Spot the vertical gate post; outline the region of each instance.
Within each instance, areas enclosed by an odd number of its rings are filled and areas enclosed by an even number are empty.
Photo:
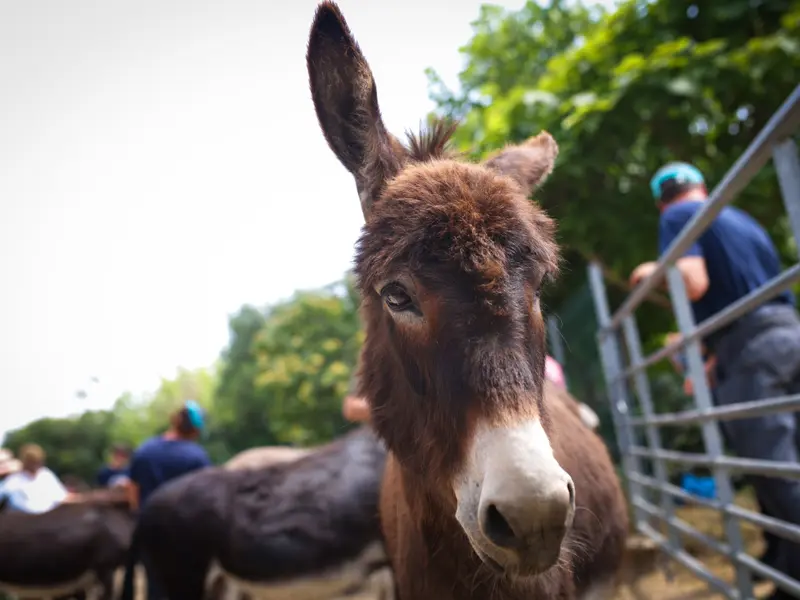
[[[616,331],[603,331],[610,321],[610,314],[602,272],[598,264],[593,262],[589,266],[589,278],[600,330],[598,337],[600,355],[610,401],[612,418],[622,458],[631,499],[643,497],[641,485],[627,476],[632,473],[643,475],[641,459],[630,451],[635,439],[632,426],[629,421],[629,406],[626,382],[623,377],[622,358]],[[641,533],[642,527],[648,520],[648,515],[632,502],[636,527]]]
[[[773,158],[784,203],[789,219],[797,251],[800,253],[800,161],[797,147],[793,139],[789,138],[773,147]]]
[[[561,334],[557,319],[554,315],[549,315],[546,321],[548,336],[550,343],[550,348],[554,359],[561,365],[564,375],[565,385],[569,390],[569,384],[566,372],[565,351]]]
[[[679,535],[672,523],[675,511],[675,507],[673,497],[665,491],[665,485],[669,483],[665,461],[661,458],[654,456],[653,461],[654,473],[659,484],[659,497],[661,509],[665,516],[664,522],[666,523],[668,535],[667,540],[669,547],[675,551],[679,550],[681,546]],[[655,415],[650,384],[645,368],[641,368],[633,375],[636,391],[644,417],[649,420]],[[623,322],[624,333],[632,365],[640,364],[643,359],[640,337],[636,320],[634,315],[628,315]],[[647,423],[645,427],[646,437],[650,451],[655,455],[662,450],[662,443],[659,429],[651,423]],[[671,562],[665,562],[665,568],[668,581],[672,580]]]
[[[715,464],[713,468],[714,477],[720,501],[722,505],[722,517],[726,536],[730,549],[729,557],[735,567],[737,586],[742,598],[753,598],[752,582],[749,571],[738,559],[738,555],[743,551],[743,542],[738,522],[733,518],[727,510],[733,503],[734,495],[727,468]],[[713,405],[706,375],[699,340],[694,340],[686,346],[688,373],[692,380],[695,408],[701,411],[708,411]],[[685,337],[692,333],[695,328],[694,318],[682,275],[675,266],[670,266],[667,275],[670,295],[680,334]],[[714,419],[702,423],[702,435],[705,448],[709,458],[712,462],[723,456],[723,446],[718,422]]]

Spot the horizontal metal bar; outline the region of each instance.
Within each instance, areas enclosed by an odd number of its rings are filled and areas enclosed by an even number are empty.
[[[698,211],[673,242],[659,261],[656,270],[636,287],[610,319],[609,325],[601,330],[601,335],[606,335],[609,331],[619,328],[624,318],[633,312],[664,277],[668,266],[675,263],[716,217],[753,178],[758,172],[771,158],[772,147],[792,133],[800,124],[800,85],[798,85],[733,165],[714,189],[702,209]]]
[[[624,371],[622,377],[628,378],[634,375],[639,371],[655,364],[682,350],[690,343],[696,339],[702,339],[724,327],[745,314],[750,310],[776,297],[785,291],[791,289],[792,285],[800,280],[800,264],[791,267],[783,272],[760,287],[699,324],[691,333],[647,356]]]
[[[664,450],[652,450],[637,446],[632,446],[627,451],[632,455],[652,459],[658,459],[685,464],[710,467],[720,467],[751,474],[792,478],[800,478],[800,463],[751,459],[723,456],[711,460],[708,455]]]
[[[667,517],[656,507],[642,498],[634,498],[633,502],[641,509],[656,518],[666,523],[709,548],[722,555],[731,557],[733,561],[741,564],[751,570],[759,573],[766,578],[790,593],[800,596],[800,582],[795,580],[742,552],[738,552],[731,556],[730,547],[698,531],[680,519],[673,517]]]
[[[738,553],[736,557],[737,561],[744,565],[752,571],[757,572],[777,586],[788,592],[796,597],[800,598],[800,582],[744,553]]]
[[[643,498],[634,498],[633,503],[645,512],[667,524],[684,534],[720,554],[724,556],[730,556],[731,550],[729,546],[705,534],[694,528],[685,521],[679,518],[666,516],[659,508],[648,502]]]
[[[762,529],[789,540],[800,543],[800,526],[758,513],[748,510],[736,505],[731,505],[724,508],[723,510],[736,517],[749,522],[754,525],[758,526]]]
[[[632,426],[644,426],[649,425],[668,426],[682,424],[700,423],[714,420],[719,421],[725,421],[785,412],[800,411],[800,394],[745,402],[727,406],[715,407],[705,410],[694,409],[675,413],[664,413],[647,417],[631,417],[629,421]]]
[[[659,547],[662,552],[666,554],[676,562],[704,581],[711,587],[731,599],[738,600],[741,595],[727,583],[709,572],[702,563],[683,550],[670,547],[663,536],[653,528],[646,523],[642,523],[639,528],[640,533],[652,539]]]
[[[691,336],[703,338],[721,329],[749,312],[753,309],[773,299],[785,291],[790,290],[793,284],[800,280],[800,265],[794,265],[781,273],[758,288],[699,324]]]
[[[691,503],[730,514],[735,517],[749,522],[788,540],[800,543],[800,526],[783,521],[751,511],[737,505],[724,505],[716,499],[709,499],[694,495],[670,483],[662,483],[654,478],[636,473],[628,474],[629,479],[636,481],[640,485],[661,491]]]
[[[710,508],[719,510],[721,507],[718,501],[697,496],[689,493],[675,485],[666,482],[662,483],[654,478],[644,475],[636,473],[632,473],[627,476],[639,484],[647,487],[665,492],[689,502]]]

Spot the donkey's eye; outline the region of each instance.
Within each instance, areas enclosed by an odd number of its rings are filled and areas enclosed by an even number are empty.
[[[412,300],[408,293],[397,283],[390,283],[381,289],[380,295],[387,306],[393,311],[400,312],[408,309],[413,306]]]

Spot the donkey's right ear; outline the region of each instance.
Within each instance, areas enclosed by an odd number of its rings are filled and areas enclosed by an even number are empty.
[[[558,145],[552,136],[544,131],[518,145],[509,146],[485,161],[484,165],[493,170],[511,178],[518,184],[526,195],[530,194],[543,183],[553,170],[558,153]]]
[[[355,178],[364,216],[368,218],[372,204],[380,195],[387,180],[399,172],[400,160],[393,150],[393,142],[384,125],[379,111],[376,86],[372,73],[341,12],[335,2],[325,1],[318,6],[311,29],[306,57],[312,96],[320,126],[329,145],[337,157]]]

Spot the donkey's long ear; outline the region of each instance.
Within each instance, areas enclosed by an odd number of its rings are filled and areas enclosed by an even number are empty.
[[[558,146],[553,137],[547,132],[542,132],[530,138],[522,144],[508,147],[484,162],[485,166],[510,177],[516,181],[527,195],[542,184],[552,171],[558,152]]]
[[[312,96],[320,126],[329,145],[338,158],[355,178],[364,216],[368,218],[372,204],[380,195],[387,181],[400,171],[400,159],[393,151],[393,142],[384,125],[379,110],[376,86],[372,73],[341,12],[335,2],[325,1],[318,6],[311,29],[306,58]]]

